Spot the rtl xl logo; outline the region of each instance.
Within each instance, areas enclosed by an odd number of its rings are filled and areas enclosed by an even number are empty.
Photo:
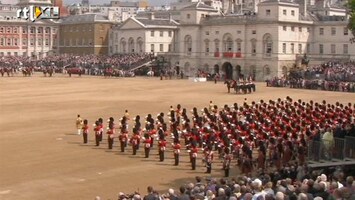
[[[28,6],[30,7],[25,7],[21,9],[17,10],[17,18],[20,18],[28,20],[28,19],[33,22],[38,19],[59,19],[60,16],[59,7],[47,6]]]

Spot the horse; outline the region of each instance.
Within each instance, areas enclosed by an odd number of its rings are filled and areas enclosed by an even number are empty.
[[[147,76],[153,77],[154,75],[154,71],[150,70],[149,72],[148,70]]]
[[[32,73],[30,68],[28,67],[23,67],[22,69],[22,73],[24,77],[31,76]]]

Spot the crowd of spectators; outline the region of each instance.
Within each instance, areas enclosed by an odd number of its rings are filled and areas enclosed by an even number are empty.
[[[320,65],[310,66],[303,70],[294,70],[290,72],[288,76],[279,78],[280,77],[275,77],[270,80],[266,80],[267,86],[278,87],[282,87],[299,88],[308,89],[333,91],[350,92],[355,92],[355,62],[351,61],[352,62],[328,62]]]
[[[348,176],[346,172],[340,167],[329,170],[316,170],[308,173],[305,169],[286,169],[280,172],[260,173],[253,176],[238,176],[234,178],[228,179],[207,178],[195,177],[195,181],[182,185],[177,189],[170,188],[165,192],[159,192],[154,190],[152,186],[148,186],[147,190],[147,194],[143,196],[138,191],[131,194],[126,194],[121,191],[118,195],[118,200],[206,200],[355,200],[355,182],[353,176]],[[95,200],[101,200],[101,197],[96,197]]]
[[[96,68],[101,69],[109,67],[113,67],[118,68],[124,70],[130,70],[131,68],[149,61],[153,59],[153,55],[146,53],[141,54],[133,53],[128,54],[119,54],[110,56],[102,55],[85,55],[81,56],[69,55],[60,55],[48,56],[44,58],[40,59],[35,59],[31,57],[23,56],[5,56],[1,57],[0,62],[0,67],[11,67],[15,68],[24,67],[30,67],[39,68],[43,66],[54,66],[59,68],[68,67],[83,67],[88,69],[92,69]]]

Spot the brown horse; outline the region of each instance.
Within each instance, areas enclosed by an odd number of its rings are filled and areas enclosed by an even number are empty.
[[[32,71],[30,67],[24,67],[23,69],[22,67],[22,72],[23,76],[27,77],[25,76],[31,76],[32,75]]]

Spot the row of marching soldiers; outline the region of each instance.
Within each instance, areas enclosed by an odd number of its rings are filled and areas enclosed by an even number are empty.
[[[191,109],[193,119],[191,123],[187,115],[186,108],[183,109],[179,103],[175,109],[171,106],[168,114],[169,122],[167,123],[164,119],[165,113],[159,113],[155,120],[150,113],[145,118],[144,128],[142,126],[139,114],[134,119],[134,124],[131,135],[129,132],[129,122],[130,118],[127,109],[117,125],[113,117],[107,119],[106,130],[108,145],[108,149],[112,149],[115,138],[118,138],[121,152],[125,152],[129,145],[132,149],[132,154],[136,155],[142,143],[143,145],[145,158],[149,158],[151,149],[157,144],[159,156],[159,161],[163,163],[165,156],[165,152],[168,146],[172,149],[174,157],[174,165],[178,167],[180,160],[180,156],[182,149],[182,145],[180,139],[182,139],[184,143],[187,154],[188,152],[192,170],[196,170],[196,164],[199,152],[202,152],[202,161],[206,167],[206,173],[211,173],[212,169],[212,165],[214,158],[214,151],[218,152],[219,158],[223,159],[223,168],[225,171],[225,176],[229,177],[229,171],[232,158],[231,149],[229,145],[222,145],[223,141],[217,135],[209,136],[203,132],[208,130],[203,128],[203,124],[209,122],[209,117],[218,113],[211,110],[216,110],[217,106],[212,106],[212,101],[209,109],[205,108],[200,116],[196,108]],[[93,125],[93,130],[95,134],[95,140],[96,146],[99,146],[105,133],[104,120],[100,117]],[[78,134],[83,133],[83,137],[84,143],[88,143],[88,137],[89,131],[88,120],[83,120],[78,114],[77,122]],[[169,145],[168,139],[171,143]]]

